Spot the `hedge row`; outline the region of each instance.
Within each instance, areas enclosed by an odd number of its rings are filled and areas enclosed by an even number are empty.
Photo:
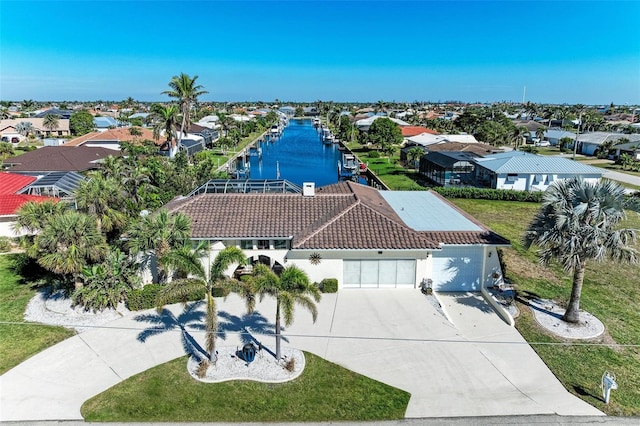
[[[165,286],[158,284],[148,284],[140,289],[134,289],[130,291],[127,297],[127,305],[128,309],[133,311],[153,308],[156,307],[156,301],[159,291]],[[205,292],[203,288],[202,290],[189,294],[185,299],[179,298],[169,300],[168,304],[183,302],[202,300],[205,296]],[[214,289],[214,296],[222,296],[222,289]]]
[[[468,187],[433,187],[432,190],[447,198],[483,199],[490,200],[513,201],[530,202],[541,203],[544,192],[534,192],[511,190],[492,189]]]

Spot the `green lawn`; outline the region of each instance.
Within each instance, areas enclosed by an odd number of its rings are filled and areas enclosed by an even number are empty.
[[[212,384],[202,383],[194,379],[187,373],[186,365],[187,357],[182,357],[136,375],[89,400],[82,406],[81,412],[86,421],[134,422],[138,421],[187,422],[293,422],[318,421],[377,421],[403,418],[410,397],[408,393],[352,372],[306,352],[306,366],[301,376],[290,382],[279,384],[270,384],[247,381],[235,381]]]
[[[73,335],[73,331],[65,328],[30,324],[23,325],[7,324],[2,323],[0,327],[0,375],[36,353]],[[12,270],[12,263],[19,255],[0,255],[0,322],[14,322],[23,323],[23,316],[28,302],[35,293],[28,283],[24,283],[21,277]]]
[[[610,415],[640,415],[640,347],[540,345],[535,342],[562,342],[560,338],[552,337],[537,325],[528,308],[520,303],[518,307],[522,313],[516,322],[517,328],[568,390]],[[539,207],[539,204],[461,199],[453,202],[497,232],[511,240],[513,248],[503,250],[507,266],[506,276],[515,283],[520,297],[525,297],[527,292],[546,298],[567,301],[570,295],[571,277],[555,264],[549,267],[539,265],[533,250],[525,251],[521,239],[528,224]],[[606,336],[599,342],[626,345],[640,344],[640,310],[637,305],[640,300],[640,287],[638,283],[640,269],[639,265],[622,265],[606,261],[602,263],[589,262],[585,277],[581,307],[599,318],[606,325]],[[605,370],[616,373],[619,389],[613,391],[609,406],[602,402],[599,384]],[[640,225],[640,217],[631,211],[625,226],[638,229]]]

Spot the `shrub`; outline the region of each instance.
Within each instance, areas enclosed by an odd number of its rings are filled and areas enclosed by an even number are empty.
[[[535,192],[481,188],[467,187],[433,187],[432,190],[447,198],[480,199],[492,200],[530,202],[541,203],[544,192]]]
[[[285,363],[284,367],[287,371],[292,372],[295,370],[295,358],[291,358]]]
[[[380,158],[380,153],[377,151],[373,150],[369,152],[368,151],[367,156],[372,159]]]
[[[323,293],[336,293],[338,290],[338,280],[334,278],[326,278],[328,279],[323,279],[320,284],[320,288]]]
[[[156,307],[156,302],[159,291],[165,286],[158,284],[147,284],[141,289],[134,289],[129,292],[127,299],[127,305],[128,309],[133,311],[153,308]],[[184,299],[177,298],[169,300],[168,304],[183,302],[202,300],[205,296],[205,291],[203,289],[190,294]]]
[[[1,236],[3,237],[0,237],[0,252],[4,253],[10,251],[12,247],[12,242],[10,238],[5,236]]]

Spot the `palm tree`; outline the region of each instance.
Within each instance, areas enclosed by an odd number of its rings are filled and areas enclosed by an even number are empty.
[[[417,161],[424,155],[424,151],[421,147],[415,146],[407,151],[407,157],[413,166],[414,169],[418,168],[417,167]]]
[[[177,143],[177,118],[179,111],[178,107],[174,105],[167,105],[153,104],[151,110],[154,124],[153,129],[153,135],[154,139],[159,140],[161,133],[164,131],[171,152],[175,150]]]
[[[46,114],[43,119],[43,127],[45,127],[50,133],[57,129],[58,129],[60,116],[55,114]]]
[[[276,275],[268,266],[261,264],[254,266],[251,284],[261,300],[266,295],[276,298],[276,359],[281,360],[281,315],[284,319],[285,325],[289,326],[293,323],[294,309],[296,303],[303,307],[311,312],[314,324],[317,318],[317,308],[314,302],[320,302],[320,292],[317,286],[310,283],[307,274],[301,269],[294,265],[284,268],[280,276]]]
[[[517,126],[513,131],[511,136],[511,140],[514,144],[516,151],[518,148],[518,146],[521,141],[523,144],[526,139],[526,138],[530,133],[528,129],[524,126]]]
[[[83,269],[91,263],[102,260],[108,251],[108,246],[105,241],[103,235],[99,232],[93,219],[84,213],[70,210],[53,215],[47,222],[40,233],[35,238],[35,245],[41,254],[38,259],[38,263],[46,269],[58,274],[69,274],[73,276],[76,289],[81,288],[83,282],[81,277]]]
[[[547,131],[546,127],[540,127],[536,129],[536,137],[541,143],[544,139],[546,129]]]
[[[180,130],[180,137],[183,137],[185,128],[190,127],[190,111],[192,104],[197,103],[198,96],[209,93],[203,89],[203,86],[195,84],[198,77],[197,75],[192,78],[188,75],[183,73],[177,76],[173,76],[169,84],[171,89],[161,93],[166,94],[170,97],[174,98],[178,101],[182,115],[182,122]],[[175,151],[172,146],[171,158],[175,155]]]
[[[106,178],[99,174],[94,174],[87,180],[82,181],[76,189],[74,193],[75,199],[79,210],[87,213],[91,216],[95,218],[98,231],[101,232],[105,231],[110,232],[122,226],[126,223],[126,216],[118,207],[123,204],[123,195],[120,189],[120,183],[114,178]]]
[[[35,103],[33,100],[23,100],[21,103],[21,109],[25,111],[26,112],[30,110],[34,107]]]
[[[635,231],[631,229],[618,229],[617,225],[625,218],[625,201],[624,188],[613,181],[603,181],[592,183],[575,178],[554,182],[546,191],[541,208],[526,231],[524,242],[527,249],[535,244],[540,247],[538,254],[540,262],[545,264],[557,259],[567,272],[573,271],[573,281],[571,295],[567,309],[562,320],[576,324],[579,320],[580,300],[587,260],[602,261],[607,257],[615,261],[635,263],[638,261],[638,251],[629,245],[635,238]]]
[[[167,253],[173,248],[181,246],[190,236],[190,222],[187,216],[180,213],[171,216],[166,209],[162,209],[155,214],[143,216],[130,227],[127,232],[127,246],[131,254],[135,256],[141,253],[150,261],[149,255],[153,253],[158,264],[150,263],[155,266],[153,271],[155,277],[160,283],[166,275],[166,268],[162,261]]]
[[[35,131],[33,124],[30,122],[24,122],[24,121],[18,123],[15,128],[17,132],[23,136],[27,137],[32,133]]]
[[[186,253],[181,253],[184,255],[180,262],[184,270],[196,276],[196,279],[180,279],[169,282],[158,294],[157,305],[160,308],[167,304],[169,300],[183,297],[186,301],[186,296],[195,292],[204,290],[205,294],[206,304],[205,348],[209,354],[209,360],[213,362],[215,358],[215,342],[217,330],[217,311],[213,292],[213,288],[229,288],[237,291],[241,289],[247,303],[248,310],[252,313],[255,303],[253,293],[241,282],[225,276],[224,273],[234,262],[242,265],[246,264],[246,256],[241,249],[231,246],[220,251],[211,266],[208,277],[200,260],[199,251],[193,251],[191,257]]]

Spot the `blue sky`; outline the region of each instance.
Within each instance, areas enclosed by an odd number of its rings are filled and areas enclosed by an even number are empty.
[[[220,101],[365,101],[521,101],[525,85],[527,101],[544,103],[640,104],[640,1],[448,1],[206,1],[58,1],[0,1],[0,100],[121,100],[130,96],[141,101],[167,100],[162,93],[171,77],[181,72],[199,76],[198,82],[210,93],[201,99]]]

